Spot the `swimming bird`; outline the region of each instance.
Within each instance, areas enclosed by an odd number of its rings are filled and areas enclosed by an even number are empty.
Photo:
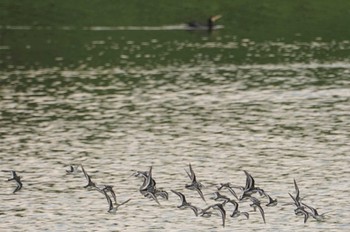
[[[190,173],[187,172],[187,170],[185,170],[188,176],[191,180],[191,184],[189,184],[185,185],[186,188],[192,190],[196,190],[200,196],[203,200],[204,201],[206,201],[202,192],[201,189],[203,187],[201,183],[197,181],[196,176],[192,168],[191,164],[189,164]]]
[[[251,208],[252,206],[255,212],[257,207],[258,208],[261,214],[263,220],[266,225],[266,222],[263,208],[261,206],[260,202],[257,198],[253,197],[250,197],[250,199],[252,202],[252,204],[250,204]]]
[[[211,16],[207,19],[207,23],[206,24],[202,24],[194,21],[186,23],[190,30],[205,30],[212,31],[215,27],[215,21],[216,21],[222,17],[221,15],[214,15],[216,16]]]
[[[200,210],[198,209],[200,208],[198,208],[194,206],[190,203],[187,202],[185,196],[180,192],[174,190],[170,190],[179,197],[181,201],[181,204],[176,208],[183,209],[190,208],[195,214],[197,217]]]
[[[20,190],[21,190],[23,185],[21,181],[21,176],[18,176],[16,172],[17,171],[12,170],[8,171],[4,171],[7,172],[11,172],[12,176],[12,177],[7,180],[10,181],[14,180],[16,183],[16,187],[13,192],[13,194],[14,194]]]

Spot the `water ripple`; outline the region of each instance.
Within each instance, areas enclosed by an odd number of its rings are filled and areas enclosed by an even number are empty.
[[[204,191],[206,198],[212,193],[218,183],[229,181],[243,186],[246,180],[242,170],[248,170],[256,178],[256,182],[279,200],[281,204],[266,211],[267,225],[262,225],[259,215],[252,212],[251,220],[228,220],[226,229],[241,231],[262,229],[268,231],[338,231],[349,228],[349,212],[343,209],[349,202],[350,176],[348,171],[350,94],[348,90],[350,70],[349,62],[339,62],[331,62],[251,64],[216,64],[212,62],[204,62],[200,65],[176,64],[156,67],[130,66],[123,67],[18,69],[2,71],[0,77],[2,84],[0,106],[0,152],[1,170],[16,169],[23,178],[24,187],[18,194],[10,195],[13,185],[9,182],[4,182],[0,197],[2,204],[0,214],[2,231],[43,231],[109,231],[113,228],[125,231],[157,231],[161,230],[182,231],[206,231],[220,228],[221,219],[216,216],[207,219],[194,217],[191,211],[180,211],[175,207],[179,202],[177,197],[170,195],[169,201],[161,201],[161,207],[143,197],[138,192],[139,180],[129,177],[133,170],[145,170],[152,164],[157,185],[167,190],[174,189],[184,191],[193,204],[205,206],[195,193],[183,189],[187,180],[184,170],[190,162],[194,166],[198,177],[206,187]],[[84,177],[64,175],[68,164],[83,164],[96,182],[115,185],[118,199],[132,199],[129,205],[115,215],[108,215],[106,201],[99,193],[86,191]],[[302,193],[307,196],[306,201],[315,206],[322,212],[329,212],[327,220],[322,223],[311,221],[303,225],[301,218],[295,216],[292,207],[282,205],[290,200],[288,193],[294,191],[293,178],[297,179]],[[322,48],[326,44],[318,43],[310,45],[315,49]],[[2,180],[8,179],[7,173],[2,172],[0,176]],[[204,43],[205,48],[214,44]],[[298,49],[292,46],[284,49]]]

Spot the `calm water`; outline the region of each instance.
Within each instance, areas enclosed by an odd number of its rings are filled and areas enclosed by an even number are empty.
[[[221,230],[234,231],[346,231],[350,229],[349,135],[350,129],[350,82],[349,41],[325,41],[321,38],[303,40],[299,37],[269,41],[238,38],[221,30],[209,35],[204,32],[189,32],[172,28],[149,28],[145,30],[130,30],[98,28],[79,29],[69,28],[17,28],[1,28],[6,37],[0,47],[1,56],[0,133],[0,169],[16,169],[23,179],[23,189],[15,195],[11,194],[15,184],[6,181],[10,173],[1,172],[0,211],[0,231],[216,231]],[[256,183],[279,201],[277,207],[265,208],[267,224],[263,224],[259,214],[250,209],[248,203],[242,203],[241,209],[251,212],[249,220],[227,218],[226,228],[222,229],[220,216],[215,215],[210,218],[195,217],[191,210],[178,210],[179,198],[170,192],[168,201],[160,200],[161,206],[141,196],[138,189],[142,181],[130,176],[134,170],[147,170],[152,165],[157,186],[169,191],[173,189],[184,192],[190,202],[203,208],[212,203],[209,199],[219,183],[228,182],[245,185],[244,169],[255,177]],[[107,213],[107,202],[100,193],[84,190],[86,182],[81,173],[75,176],[66,175],[65,170],[71,164],[83,164],[97,183],[114,185],[119,200],[132,199],[128,205],[120,208],[116,215]],[[325,222],[317,222],[311,218],[305,225],[302,218],[294,215],[294,207],[283,204],[291,202],[288,192],[294,193],[293,177],[297,180],[304,201],[317,208],[320,213],[327,212]],[[185,170],[188,163],[192,164],[199,180],[203,183],[207,205],[195,193],[183,187],[188,181]]]

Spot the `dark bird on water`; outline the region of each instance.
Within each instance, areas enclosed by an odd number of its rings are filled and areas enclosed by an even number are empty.
[[[211,16],[207,19],[207,23],[206,24],[202,24],[194,21],[190,22],[187,23],[188,28],[191,30],[205,30],[212,31],[215,27],[215,21],[216,21],[222,17],[221,15],[214,15],[216,16]]]

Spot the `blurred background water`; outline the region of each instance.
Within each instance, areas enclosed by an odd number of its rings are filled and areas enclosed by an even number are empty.
[[[314,4],[296,4],[299,14],[311,12],[303,27],[299,17],[285,28],[281,9],[291,9],[285,6],[267,16],[263,13],[273,9],[273,0],[268,6],[239,5],[240,1],[206,4],[196,9],[196,1],[188,1],[182,16],[175,17],[181,7],[177,5],[172,13],[161,11],[157,7],[158,17],[148,13],[149,21],[131,19],[120,13],[121,21],[113,23],[107,20],[109,16],[84,20],[79,17],[87,12],[101,16],[101,10],[92,11],[96,5],[88,5],[77,11],[77,21],[68,22],[62,9],[46,8],[41,0],[29,7],[29,1],[24,1],[22,6],[3,0],[3,20],[1,25],[0,64],[0,170],[16,170],[23,180],[23,190],[11,195],[15,184],[7,181],[11,174],[1,171],[0,212],[0,231],[213,231],[222,230],[220,215],[209,218],[195,217],[192,211],[176,209],[180,199],[169,190],[182,191],[190,202],[203,208],[214,202],[209,199],[219,183],[228,182],[239,185],[245,185],[244,169],[254,176],[257,184],[280,201],[276,207],[265,209],[267,223],[263,224],[259,215],[243,203],[241,208],[250,212],[251,216],[249,220],[227,218],[225,230],[302,231],[346,231],[350,229],[349,135],[350,125],[350,72],[348,31],[339,32],[345,23],[340,19],[327,18],[333,11],[321,4],[322,11],[314,10]],[[132,199],[114,215],[107,213],[108,207],[103,195],[83,188],[86,183],[84,175],[66,175],[69,164],[82,164],[97,183],[114,185],[119,200]],[[142,196],[138,191],[141,181],[130,176],[134,170],[146,171],[151,165],[157,185],[169,192],[169,201],[160,200],[160,206]],[[311,218],[304,225],[302,217],[295,216],[293,206],[283,204],[292,202],[287,193],[294,193],[293,177],[297,180],[302,195],[308,203],[327,215],[325,222],[318,222]],[[206,31],[187,31],[183,23],[194,17],[205,22],[204,14],[223,14],[217,23],[223,27],[210,33]],[[188,163],[192,164],[199,180],[203,183],[207,203],[203,202],[196,193],[183,188],[189,181],[184,170],[188,168]],[[121,6],[105,2],[101,8],[125,9],[128,14],[143,19],[142,12],[152,12],[152,6],[130,4]],[[269,21],[278,16],[276,31],[264,34],[263,27],[270,28]],[[47,11],[37,15],[38,9],[52,9],[51,13]],[[7,16],[17,11],[17,20]],[[241,12],[250,13],[251,20],[239,21],[250,17]],[[339,21],[337,27],[330,23]],[[329,25],[321,24],[329,19]],[[228,14],[235,9],[236,15]],[[50,19],[40,21],[44,16]]]

